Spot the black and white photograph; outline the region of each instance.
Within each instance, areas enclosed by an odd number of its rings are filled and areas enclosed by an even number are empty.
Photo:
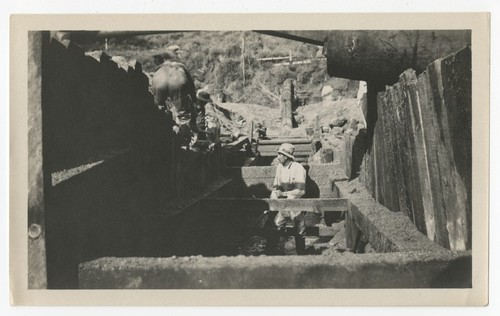
[[[22,32],[27,51],[26,103],[27,177],[24,199],[24,230],[27,291],[78,290],[172,290],[176,293],[185,290],[355,290],[442,290],[480,291],[479,297],[455,305],[484,304],[484,273],[474,274],[478,259],[488,258],[474,248],[487,232],[487,219],[476,220],[478,211],[487,214],[487,203],[476,205],[473,159],[485,149],[474,151],[473,122],[478,108],[488,109],[489,103],[474,103],[474,80],[485,80],[472,66],[484,44],[475,45],[486,23],[462,27],[406,27],[324,27],[273,26],[273,19],[288,21],[295,15],[258,16],[257,21],[239,27],[212,27],[213,23],[227,24],[227,16],[203,17],[194,28],[169,22],[149,28],[122,25],[110,28],[108,24],[47,28],[43,25]],[[12,16],[12,26],[19,26],[31,16]],[[487,22],[487,15],[476,14],[471,20]],[[467,21],[467,16],[458,14],[455,18]],[[427,304],[440,304],[431,297]],[[313,16],[326,21],[329,16]]]

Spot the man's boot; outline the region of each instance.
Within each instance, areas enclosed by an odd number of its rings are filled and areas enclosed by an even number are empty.
[[[276,230],[278,236],[281,237],[285,237],[287,236],[287,232],[286,227],[277,227]]]
[[[276,227],[273,233],[273,235],[271,239],[273,240],[271,248],[272,247],[273,248],[272,253],[278,255],[282,255],[284,254],[284,250],[287,237],[287,233],[285,227]]]
[[[296,249],[297,255],[304,255],[305,253],[305,237],[301,235],[296,235],[295,238]]]

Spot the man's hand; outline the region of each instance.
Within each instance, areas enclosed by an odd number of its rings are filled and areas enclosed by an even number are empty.
[[[179,126],[178,125],[174,125],[172,128],[173,131],[177,134],[179,134],[180,130]]]
[[[286,192],[284,192],[280,190],[273,190],[271,194],[271,198],[280,198],[287,197],[287,196]]]

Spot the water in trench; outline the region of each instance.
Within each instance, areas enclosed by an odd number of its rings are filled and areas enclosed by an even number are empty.
[[[262,216],[262,212],[258,210],[252,211],[243,211],[236,207],[226,207],[219,209],[208,209],[203,206],[193,212],[187,211],[176,221],[169,223],[169,236],[164,241],[168,239],[167,252],[157,255],[164,256],[194,256],[199,255],[208,257],[227,256],[259,256],[264,255],[269,256],[298,255],[294,230],[291,223],[287,223],[287,234],[278,234],[274,222],[275,213],[271,212],[268,216]],[[347,248],[346,243],[345,221],[343,216],[332,221],[327,221],[320,215],[311,216],[309,213],[306,217],[306,233],[304,250],[299,254],[314,255],[342,253],[346,251],[360,253],[373,251],[368,243],[363,249],[351,250]],[[319,227],[324,228],[321,234]],[[324,233],[326,227],[327,234]]]

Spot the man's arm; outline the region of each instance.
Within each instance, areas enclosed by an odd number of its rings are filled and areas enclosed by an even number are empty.
[[[280,179],[280,173],[281,167],[282,166],[278,165],[276,171],[275,177],[273,183],[273,187],[272,185],[273,190],[272,190],[270,198],[275,199],[283,196],[282,187],[280,184],[279,177]]]
[[[306,182],[306,171],[303,166],[297,163],[296,163],[291,170],[292,174],[292,179],[294,179],[297,181],[295,183],[291,184],[294,189],[284,192],[285,196],[289,199],[296,199],[300,198],[305,194]]]

